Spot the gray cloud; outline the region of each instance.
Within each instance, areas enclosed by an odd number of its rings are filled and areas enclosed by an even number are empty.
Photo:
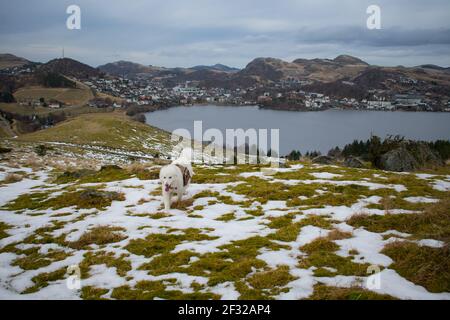
[[[377,0],[382,12],[382,30],[369,30],[365,28],[367,16],[366,9],[373,0],[342,0],[338,2],[330,0],[285,0],[276,2],[271,0],[220,0],[112,1],[100,0],[96,1],[80,0],[76,1],[82,10],[82,30],[70,31],[65,28],[66,7],[75,2],[71,0],[10,1],[0,0],[0,52],[11,52],[33,60],[45,61],[60,55],[63,46],[68,55],[93,65],[97,65],[119,59],[131,60],[146,64],[173,66],[188,66],[196,64],[211,64],[219,62],[241,67],[257,56],[270,56],[291,60],[300,57],[311,58],[315,57],[330,58],[343,53],[353,54],[373,63],[392,65],[413,65],[427,62],[450,66],[450,1],[446,0]]]
[[[435,45],[450,45],[450,28],[424,29],[418,29],[408,30],[401,28],[390,28],[378,30],[371,30],[362,27],[348,26],[346,27],[329,27],[312,30],[307,28],[301,29],[297,36],[297,41],[305,43],[324,43],[359,44],[384,47]]]

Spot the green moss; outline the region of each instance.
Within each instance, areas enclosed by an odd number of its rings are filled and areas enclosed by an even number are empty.
[[[314,208],[318,208],[326,206],[351,206],[357,202],[362,197],[371,195],[375,192],[370,192],[369,188],[367,187],[355,184],[345,185],[311,184],[308,189],[313,186],[314,190],[326,188],[326,192],[321,194],[315,195],[306,199],[299,199],[299,196],[303,195],[301,190],[305,187],[299,186],[291,187],[290,191],[293,195],[291,199],[287,203],[288,206],[308,206]],[[381,192],[379,188],[376,192]]]
[[[438,203],[433,204],[428,206],[424,212],[416,214],[396,214],[374,215],[371,216],[362,214],[351,217],[346,223],[355,227],[363,227],[369,231],[379,233],[391,230],[412,234],[413,237],[421,239],[428,238],[442,240],[447,242],[450,241],[450,200],[443,200]]]
[[[0,239],[2,239],[8,237],[9,237],[9,235],[6,231],[11,228],[13,227],[3,222],[0,222]]]
[[[227,213],[215,219],[215,220],[219,221],[223,221],[225,222],[230,221],[235,219],[236,217],[234,212],[230,212],[232,213]]]
[[[355,181],[365,179],[370,179],[374,173],[378,173],[383,171],[371,170],[365,170],[354,168],[343,167],[324,165],[318,166],[305,163],[300,163],[304,166],[302,168],[294,171],[284,172],[279,172],[273,176],[278,179],[295,180],[313,180],[318,179],[311,174],[316,173],[324,172],[328,173],[342,175],[325,180],[350,181]]]
[[[23,292],[21,293],[26,294],[27,294],[39,291],[40,289],[45,287],[48,286],[49,282],[60,280],[64,279],[64,278],[66,274],[66,268],[64,267],[62,268],[52,272],[46,273],[42,273],[38,275],[33,277],[32,280],[34,284],[33,286],[28,288]]]
[[[195,199],[204,198],[208,198],[212,197],[217,199],[218,200],[213,203],[209,203],[209,205],[219,202],[230,205],[240,205],[244,207],[248,207],[252,203],[249,201],[245,201],[241,202],[237,201],[234,201],[231,196],[225,196],[216,191],[205,190],[196,194],[193,198]]]
[[[355,184],[345,185],[336,185],[324,183],[319,183],[288,185],[281,182],[272,182],[255,177],[251,177],[243,180],[244,182],[234,186],[229,186],[226,190],[245,196],[252,201],[257,201],[263,204],[270,200],[286,201],[286,206],[307,206],[313,208],[318,208],[326,206],[350,206],[357,202],[361,197],[387,193],[391,191],[390,189],[384,189],[370,190],[368,187]],[[320,194],[316,192],[320,189],[327,191]],[[300,199],[301,196],[308,198],[306,199]]]
[[[246,239],[233,242],[218,248],[222,251],[203,254],[202,255],[186,250],[175,253],[172,253],[168,250],[153,259],[148,263],[142,265],[140,269],[148,270],[151,275],[160,275],[174,272],[185,273],[190,275],[208,277],[208,285],[213,286],[219,283],[230,281],[238,281],[244,278],[255,269],[261,268],[267,265],[262,261],[256,258],[260,249],[265,248],[273,250],[277,250],[283,247],[274,243],[263,237],[256,236]],[[198,259],[190,261],[194,257]]]
[[[21,250],[20,253],[25,255],[25,257],[20,257],[15,259],[12,263],[13,266],[18,266],[25,270],[35,270],[40,268],[45,267],[56,261],[60,261],[65,259],[71,255],[71,254],[64,251],[56,250],[51,249],[45,254],[40,253],[38,247],[34,247],[29,249]]]
[[[300,250],[306,253],[311,254],[315,252],[333,252],[338,250],[339,246],[335,243],[331,241],[326,238],[317,238],[317,239],[301,247]]]
[[[316,284],[314,287],[314,293],[307,299],[314,300],[394,300],[397,299],[391,296],[383,294],[379,294],[365,289],[360,287],[355,287],[345,288],[329,286],[322,284]]]
[[[36,229],[33,234],[27,237],[23,241],[23,243],[32,244],[48,244],[53,243],[57,244],[61,246],[65,246],[68,244],[65,240],[67,234],[62,234],[57,237],[53,236],[53,232],[62,228],[67,223],[63,221],[52,220],[49,225]]]
[[[18,198],[4,206],[5,210],[16,211],[22,211],[26,209],[33,210],[59,209],[74,206],[79,209],[92,209],[90,208],[104,209],[111,205],[112,201],[124,201],[125,199],[123,194],[115,192],[97,190],[92,188],[79,191],[69,192],[65,192],[62,194],[52,198],[50,193],[33,193],[20,195]]]
[[[123,254],[118,257],[117,258],[113,252],[100,251],[95,252],[85,252],[83,261],[79,265],[81,272],[81,278],[84,279],[89,277],[89,270],[92,265],[98,265],[105,264],[106,266],[111,268],[115,267],[118,275],[124,278],[131,269],[131,262],[126,259],[127,255]]]
[[[395,242],[385,246],[385,248],[381,251],[395,261],[388,267],[397,271],[403,277],[414,283],[424,287],[431,292],[450,292],[450,250],[448,244],[442,248],[433,248],[424,246],[420,246],[416,244],[407,242]]]
[[[274,233],[268,235],[268,238],[275,240],[287,242],[295,241],[297,238],[299,234],[301,227],[302,227],[300,223],[293,223],[280,228]]]
[[[371,181],[384,184],[397,184],[405,186],[407,190],[398,193],[399,197],[403,198],[406,197],[416,197],[418,196],[442,199],[448,198],[448,192],[442,191],[437,190],[433,188],[429,181],[422,179],[418,178],[415,174],[408,174],[386,173],[387,179],[383,179],[375,178]]]
[[[267,218],[271,221],[268,225],[269,228],[274,229],[280,229],[288,226],[292,224],[293,219],[295,218],[295,214],[294,213],[290,213],[283,216],[277,217],[271,217]]]
[[[254,216],[248,216],[244,217],[237,219],[237,221],[243,221],[250,220],[254,219]]]
[[[201,167],[199,166],[195,167],[195,174],[193,178],[193,183],[225,183],[241,181],[243,179],[239,174],[246,172],[258,172],[262,170],[260,169],[268,166],[264,165],[258,165],[242,164],[244,165],[232,166],[223,166]]]
[[[150,213],[136,213],[128,212],[127,214],[128,216],[137,217],[146,217],[152,219],[160,219],[168,217],[172,216],[171,215],[165,212],[160,211],[162,212]]]
[[[188,217],[191,218],[196,218],[200,219],[204,217],[203,216],[198,214],[188,214]]]
[[[159,170],[140,170],[137,172],[135,172],[136,177],[141,180],[154,180],[159,179]]]
[[[172,300],[199,300],[220,299],[219,295],[208,292],[202,292],[198,291],[191,293],[184,293],[178,290],[167,290],[164,281],[141,281],[136,284],[135,288],[131,288],[130,286],[124,286],[116,288],[112,292],[111,297],[115,299],[126,300],[152,300],[156,298]]]
[[[295,216],[288,216],[272,219],[272,223],[269,225],[275,226],[279,226],[278,230],[268,236],[270,239],[288,242],[295,241],[299,234],[302,227],[310,225],[315,226],[322,228],[331,228],[331,221],[326,218],[322,216],[311,215],[295,223],[289,223]]]
[[[90,286],[86,286],[81,288],[81,298],[85,300],[101,300],[103,295],[107,294],[109,291],[109,289],[95,288],[97,287]]]
[[[259,206],[255,209],[249,210],[244,210],[245,212],[246,213],[250,215],[256,217],[265,215],[264,214],[264,212],[261,206]]]
[[[128,238],[119,231],[126,231],[125,229],[120,227],[102,226],[98,226],[93,228],[87,232],[82,235],[78,240],[68,243],[68,246],[74,249],[87,249],[92,244],[101,245],[118,242],[122,240]]]
[[[400,195],[395,195],[391,196],[386,196],[381,199],[380,203],[370,204],[366,207],[369,209],[377,209],[384,210],[388,212],[393,209],[398,209],[396,208],[407,210],[415,211],[419,211],[423,210],[430,205],[426,203],[413,203],[406,200]]]
[[[124,248],[134,254],[141,255],[147,257],[151,257],[157,254],[170,252],[179,244],[186,241],[197,241],[212,240],[217,238],[206,235],[201,233],[201,230],[197,229],[190,228],[183,230],[183,234],[152,234],[148,235],[145,239],[134,239]]]
[[[156,276],[171,273],[178,272],[182,272],[187,269],[182,266],[187,266],[189,263],[191,258],[199,255],[188,250],[184,250],[176,253],[169,253],[167,252],[155,257],[151,261],[140,266],[139,269],[144,270],[148,270],[150,274]]]
[[[248,300],[271,299],[283,292],[290,290],[285,287],[288,283],[297,279],[297,278],[291,275],[287,266],[280,266],[277,268],[258,272],[246,279],[247,285],[241,280],[236,286],[237,291],[241,294],[239,299]]]
[[[278,250],[285,247],[274,243],[264,237],[257,236],[245,239],[236,241],[218,248],[224,251],[211,253],[200,256],[198,260],[190,264],[187,272],[190,274],[209,277],[208,285],[213,285],[228,281],[237,281],[243,278],[255,268],[263,268],[266,264],[262,261],[256,258],[260,249],[265,248],[271,250]]]
[[[307,257],[302,257],[299,266],[303,268],[317,267],[313,274],[318,277],[331,277],[336,275],[357,276],[363,276],[367,275],[367,271],[370,264],[367,263],[363,264],[353,262],[350,257],[342,257],[333,252],[339,249],[339,246],[326,238],[318,238],[312,242],[301,247],[300,251],[307,253]],[[326,268],[332,268],[337,270],[335,271],[331,271]]]

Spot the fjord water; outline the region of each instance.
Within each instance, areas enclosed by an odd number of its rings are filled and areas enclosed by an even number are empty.
[[[401,135],[410,139],[430,141],[441,139],[450,139],[450,113],[414,112],[355,111],[351,110],[333,110],[310,112],[280,111],[260,109],[256,106],[235,107],[227,106],[201,105],[197,106],[181,106],[149,113],[146,114],[146,123],[171,132],[176,129],[181,128],[188,129],[193,137],[194,120],[203,120],[203,132],[209,128],[221,129],[225,138],[225,129],[243,128],[268,129],[276,128],[280,129],[280,154],[286,154],[294,149],[299,150],[303,153],[307,151],[317,150],[323,153],[336,146],[342,146],[356,139],[367,139],[373,134],[383,137],[390,135]]]

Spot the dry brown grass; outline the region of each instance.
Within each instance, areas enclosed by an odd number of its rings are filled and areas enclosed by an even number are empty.
[[[405,241],[398,241],[386,245],[381,252],[392,258],[394,262],[388,268],[396,270],[401,276],[416,284],[421,285],[431,292],[450,292],[450,248],[448,244],[441,248],[433,248],[419,245]]]
[[[193,205],[194,199],[190,198],[188,199],[186,199],[172,203],[171,208],[174,209],[185,210],[189,207]]]
[[[137,203],[139,205],[140,205],[150,202],[150,199],[141,198]]]
[[[388,295],[380,294],[370,291],[356,285],[348,288],[341,287],[329,286],[322,284],[316,284],[314,287],[314,293],[307,299],[314,300],[392,300],[396,298]]]
[[[397,231],[411,234],[413,238],[425,239],[428,238],[440,240],[450,244],[450,199],[445,199],[430,205],[422,213],[406,214],[394,214],[376,215],[360,214],[352,216],[346,223],[354,227],[363,227],[368,231],[380,233],[390,230],[397,230]]]
[[[36,171],[42,169],[44,165],[43,164],[42,160],[37,158],[34,154],[31,154],[25,159],[24,164],[26,166],[32,168],[33,171]]]
[[[133,162],[133,163],[127,166],[126,169],[129,173],[136,175],[139,179],[144,180],[151,180],[158,179],[159,177],[159,170],[155,168],[154,167],[153,163]]]
[[[333,241],[335,240],[339,240],[351,238],[353,236],[351,232],[348,232],[342,231],[338,229],[334,229],[328,233],[327,237],[328,239]]]
[[[8,184],[12,183],[15,183],[20,181],[24,178],[22,176],[17,174],[11,173],[10,173],[6,175],[3,181],[0,182],[3,183]]]
[[[149,165],[149,164],[141,162],[134,162],[126,166],[126,171],[127,170],[131,173],[135,174],[147,169]]]
[[[120,227],[102,226],[98,226],[85,233],[76,241],[70,242],[69,245],[71,248],[78,249],[82,249],[92,244],[101,245],[118,242],[128,237],[118,232],[119,231],[125,231],[125,229]]]

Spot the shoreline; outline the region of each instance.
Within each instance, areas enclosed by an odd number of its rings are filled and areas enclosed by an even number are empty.
[[[413,110],[389,110],[369,109],[335,108],[313,109],[281,109],[277,108],[263,107],[257,104],[249,105],[239,104],[228,104],[206,103],[197,103],[193,104],[182,104],[178,105],[168,106],[164,108],[151,110],[150,111],[142,112],[143,114],[166,110],[179,107],[232,107],[236,108],[249,107],[258,107],[259,110],[267,110],[287,112],[297,112],[301,113],[314,112],[337,111],[343,111],[366,112],[387,112],[394,113],[398,112],[407,113],[441,113],[445,114],[450,113],[450,111],[435,111]]]

